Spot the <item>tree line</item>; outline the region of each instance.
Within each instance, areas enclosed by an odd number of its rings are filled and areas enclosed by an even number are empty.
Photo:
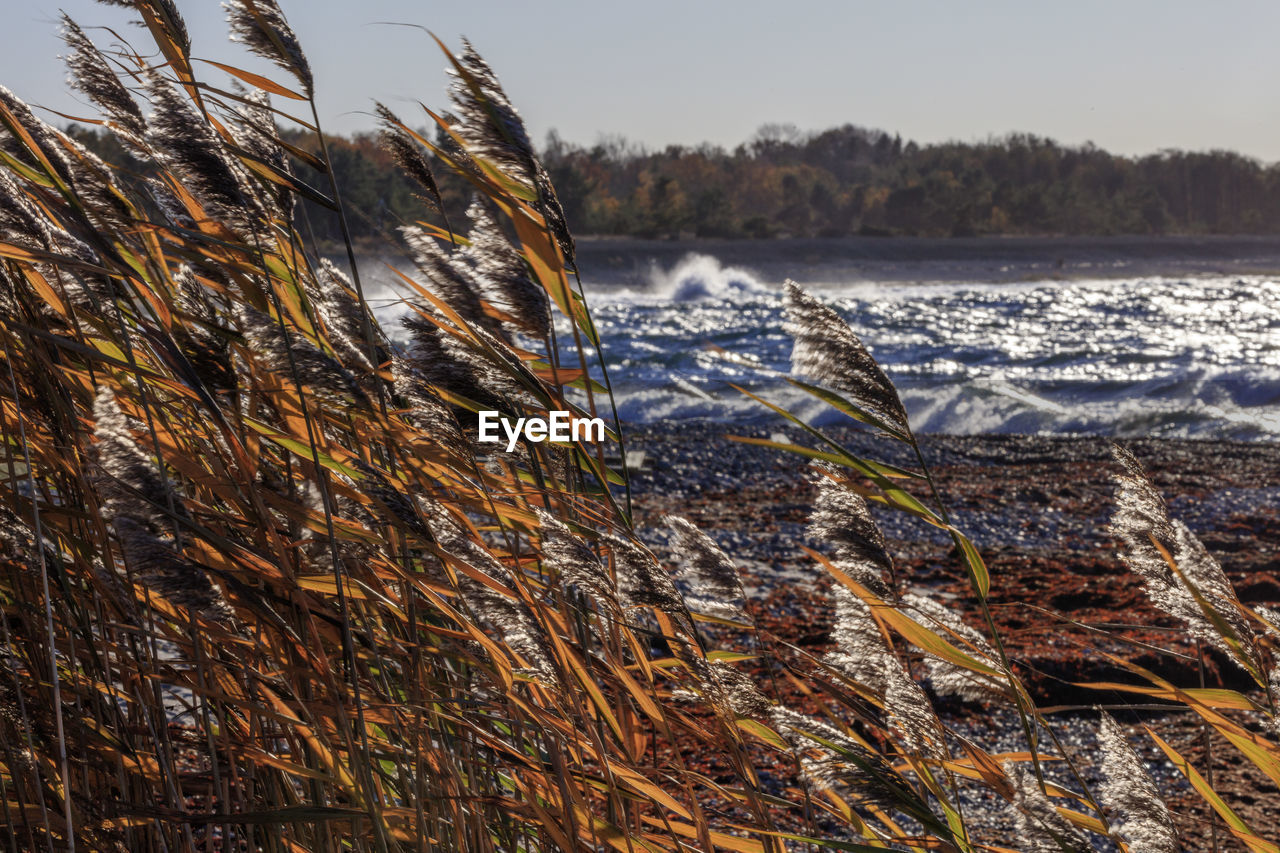
[[[651,150],[620,137],[603,137],[592,146],[574,145],[550,133],[541,153],[575,234],[749,238],[873,235],[958,236],[1028,234],[1280,233],[1280,166],[1226,150],[1198,152],[1167,150],[1139,158],[1115,155],[1090,144],[1070,146],[1024,132],[982,141],[921,145],[884,132],[848,125],[808,134],[789,126],[767,125],[733,150],[707,144]],[[370,132],[329,140],[329,155],[356,237],[380,236],[425,215],[422,204]],[[460,223],[471,192],[464,180],[442,168],[439,178],[447,216]],[[90,128],[73,128],[79,140],[116,163],[128,156]],[[321,241],[341,239],[331,216],[313,215],[304,223]],[[299,134],[298,147],[313,145]]]

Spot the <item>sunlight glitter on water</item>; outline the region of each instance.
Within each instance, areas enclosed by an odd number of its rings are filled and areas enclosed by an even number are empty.
[[[1127,435],[1142,434],[1261,438],[1280,433],[1280,283],[1265,277],[1247,276],[997,284],[972,282],[920,285],[829,283],[817,290],[854,328],[898,385],[919,429],[954,433],[1002,431]],[[771,371],[786,372],[791,343],[781,331],[780,283],[760,282],[741,269],[724,270],[704,257],[660,277],[662,287],[598,291],[592,295],[595,316],[604,333],[624,416],[635,421],[673,417],[766,418],[767,414],[726,386],[744,381],[813,418],[820,412],[775,375],[762,374],[705,354],[708,343],[754,358]],[[668,286],[672,277],[693,271],[713,278],[702,286],[685,280],[678,290]]]
[[[985,432],[1082,433],[1123,436],[1160,435],[1255,439],[1280,437],[1280,279],[1256,275],[1147,276],[1143,278],[1000,282],[956,280],[950,268],[929,284],[930,266],[921,264],[921,280],[904,283],[866,279],[867,266],[824,266],[824,279],[808,286],[849,322],[898,386],[917,430],[966,434]],[[623,418],[639,422],[673,418],[767,421],[775,417],[727,385],[742,384],[818,423],[832,415],[784,381],[792,343],[782,330],[781,282],[732,260],[692,253],[665,266],[635,258],[636,276],[588,290],[594,320],[601,334]],[[378,318],[394,332],[403,309],[389,284],[379,289]]]

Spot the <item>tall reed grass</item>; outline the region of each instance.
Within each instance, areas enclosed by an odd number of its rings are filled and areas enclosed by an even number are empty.
[[[675,559],[661,561],[634,533],[626,470],[610,470],[604,445],[524,443],[510,456],[476,443],[476,413],[610,415],[611,394],[557,195],[496,75],[470,45],[443,53],[454,74],[450,110],[403,120],[379,105],[384,144],[421,190],[424,218],[402,229],[416,269],[395,272],[408,294],[404,330],[383,330],[367,305],[352,243],[344,265],[321,259],[295,212],[301,197],[343,217],[305,53],[274,0],[232,0],[232,36],[279,67],[280,79],[195,62],[182,16],[169,0],[130,0],[156,50],[116,45],[106,53],[72,20],[63,21],[72,83],[102,111],[99,121],[146,169],[127,172],[103,162],[0,88],[0,435],[0,839],[7,850],[438,850],[481,851],[1086,850],[1177,851],[1176,823],[1122,724],[1099,714],[1097,756],[1066,750],[1009,659],[987,604],[993,579],[976,546],[950,521],[895,389],[837,314],[793,284],[785,293],[797,386],[912,451],[912,469],[863,458],[764,400],[814,440],[782,448],[814,460],[813,567],[834,579],[832,650],[816,657],[757,627],[735,561],[686,519],[670,518]],[[1255,693],[1178,685],[1124,661],[1133,683],[1095,686],[1194,711],[1220,749],[1280,782],[1274,653],[1280,619],[1241,604],[1214,558],[1170,513],[1134,458],[1120,450],[1116,537],[1153,600],[1257,682]],[[899,579],[875,517],[904,511],[950,534],[984,619],[976,625]],[[949,694],[1017,715],[1026,741],[1018,752],[994,752],[955,731],[934,707]],[[1222,835],[1257,851],[1275,851],[1155,729],[1144,730],[1219,816]],[[444,220],[435,175],[442,168],[465,176],[477,195],[465,223]],[[286,124],[314,134],[309,149],[283,141]]]

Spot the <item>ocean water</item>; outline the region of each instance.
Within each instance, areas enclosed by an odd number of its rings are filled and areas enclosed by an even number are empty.
[[[839,311],[897,385],[916,431],[959,434],[1020,433],[1180,436],[1265,440],[1280,437],[1280,276],[1259,271],[1280,261],[1275,244],[1160,241],[986,244],[928,241],[863,252],[816,240],[811,245],[728,243],[584,245],[581,261],[589,303],[600,331],[621,414],[629,422],[690,418],[765,424],[778,418],[729,386],[731,382],[748,388],[816,424],[841,417],[785,383],[792,342],[782,331],[781,286],[792,276]]]

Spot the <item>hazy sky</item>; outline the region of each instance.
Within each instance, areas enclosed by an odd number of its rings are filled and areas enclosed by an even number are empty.
[[[282,0],[315,68],[322,120],[332,132],[369,128],[369,100],[377,97],[410,118],[415,99],[435,107],[444,105],[443,57],[422,31],[375,25],[378,20],[426,25],[451,44],[466,34],[494,66],[539,143],[553,126],[568,140],[590,144],[602,133],[621,134],[654,147],[710,141],[732,147],[769,121],[819,129],[848,122],[897,132],[916,141],[971,140],[1018,130],[1134,155],[1169,147],[1192,149],[1231,148],[1272,162],[1280,159],[1280,3],[1268,2],[875,2],[780,0],[765,2],[558,0],[501,3],[490,0]],[[63,8],[84,26],[122,23],[129,13],[85,0],[4,0],[9,8],[0,38],[0,80],[27,100],[81,115],[88,109],[67,95],[55,20]],[[221,6],[213,0],[177,0],[192,33],[195,55],[267,69],[226,43]],[[139,46],[148,43],[144,31],[123,28],[120,32]],[[110,44],[111,34],[90,31],[100,45]]]

